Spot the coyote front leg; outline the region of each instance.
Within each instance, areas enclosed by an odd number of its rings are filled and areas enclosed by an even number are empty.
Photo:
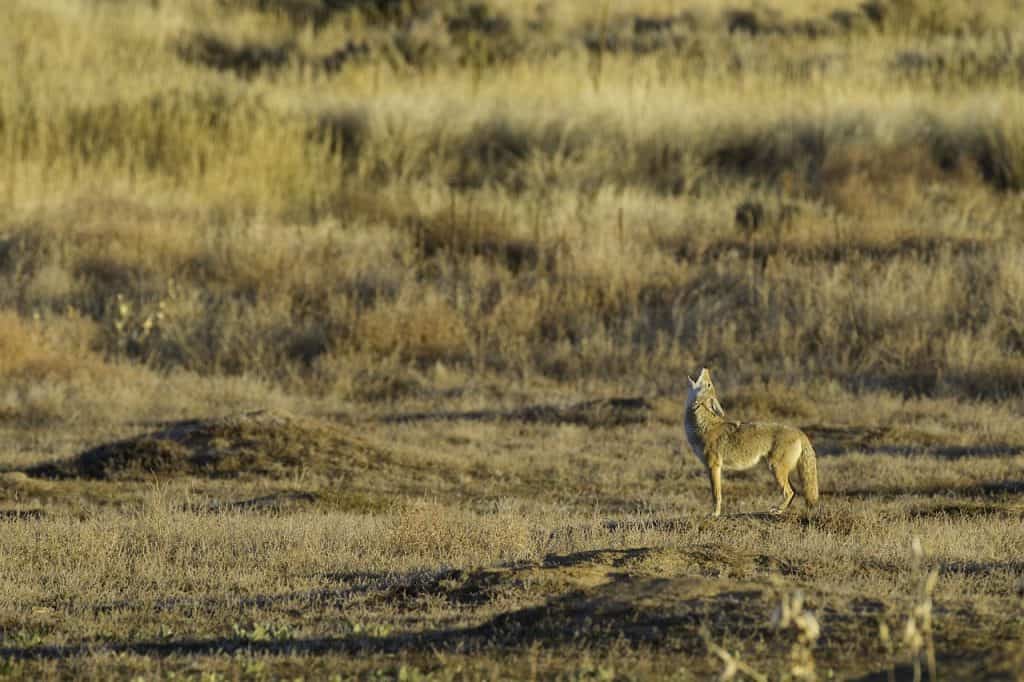
[[[721,478],[722,466],[721,462],[715,462],[709,461],[707,466],[710,480],[714,509],[712,516],[719,517],[721,513],[722,498],[721,487]]]

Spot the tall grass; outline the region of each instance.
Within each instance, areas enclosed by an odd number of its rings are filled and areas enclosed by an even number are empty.
[[[1019,393],[1024,386],[1018,274],[1024,143],[1019,124],[1021,59],[1010,2],[979,10],[966,3],[770,3],[750,12],[722,11],[714,3],[538,10],[528,3],[353,3],[339,10],[322,3],[64,3],[16,0],[0,33],[4,68],[0,98],[3,222],[0,226],[0,306],[56,330],[73,318],[91,326],[87,349],[112,362],[128,360],[154,369],[248,376],[320,395],[376,396],[380,371],[404,373],[443,363],[466,372],[673,390],[673,376],[702,362],[741,375],[830,376],[847,383],[989,396]]]

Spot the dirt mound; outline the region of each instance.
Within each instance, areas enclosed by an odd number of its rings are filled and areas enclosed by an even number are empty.
[[[252,476],[279,477],[291,474],[299,467],[323,475],[343,477],[355,470],[367,470],[385,466],[390,460],[387,453],[336,425],[314,419],[274,412],[260,411],[214,419],[175,422],[160,430],[93,448],[67,461],[41,465],[27,471],[28,475],[58,478],[78,477],[104,480],[183,475],[211,477],[243,477]]]
[[[392,587],[386,594],[390,603],[428,594],[451,603],[486,609],[489,604],[501,604],[514,593],[523,607],[501,612],[481,624],[461,630],[432,633],[426,640],[432,646],[460,643],[471,648],[476,640],[512,646],[542,642],[551,643],[626,641],[671,646],[697,653],[705,651],[699,632],[702,624],[722,620],[744,636],[771,636],[772,588],[763,578],[710,577],[692,569],[707,560],[707,546],[687,549],[636,548],[587,551],[564,555],[550,555],[541,563],[467,571],[448,571],[434,577]]]
[[[865,665],[865,652],[878,651],[877,624],[888,608],[885,603],[850,594],[847,590],[810,590],[786,578],[779,582],[777,569],[765,566],[764,556],[741,553],[725,545],[697,544],[679,547],[644,547],[595,550],[548,556],[541,562],[468,571],[445,571],[432,576],[415,575],[406,583],[388,587],[381,602],[390,606],[427,597],[493,614],[477,625],[428,632],[416,638],[364,640],[359,645],[385,651],[419,648],[433,652],[453,650],[472,651],[486,647],[581,646],[595,649],[626,644],[681,652],[689,657],[699,680],[721,670],[717,661],[702,669],[707,649],[702,631],[724,642],[762,670],[790,670],[794,632],[775,625],[781,595],[805,589],[806,607],[817,616],[822,632],[814,655],[821,668],[835,670],[840,678],[886,665],[884,659]],[[976,614],[970,609],[938,608],[945,630],[943,642],[952,641],[976,625]],[[968,674],[954,675],[959,679],[979,676],[967,666]],[[756,649],[733,644],[757,642]],[[952,661],[943,663],[957,669]]]

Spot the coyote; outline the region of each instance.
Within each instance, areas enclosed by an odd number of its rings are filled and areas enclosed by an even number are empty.
[[[782,490],[783,498],[780,505],[772,509],[772,513],[782,513],[788,508],[795,494],[789,482],[789,474],[797,467],[806,504],[815,505],[819,496],[815,453],[807,436],[797,428],[779,424],[754,422],[746,423],[726,420],[724,411],[718,400],[708,369],[703,368],[696,381],[688,377],[690,384],[685,410],[684,423],[687,440],[694,453],[707,469],[711,484],[715,518],[722,513],[721,475],[722,469],[743,470],[752,467],[762,458],[767,458],[768,464]]]

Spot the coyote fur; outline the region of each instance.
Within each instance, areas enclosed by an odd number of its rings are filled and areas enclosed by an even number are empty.
[[[696,380],[688,377],[690,384],[685,410],[684,423],[687,441],[697,457],[706,468],[710,479],[713,502],[713,516],[720,516],[722,503],[721,475],[722,469],[735,470],[749,469],[764,457],[782,491],[783,498],[778,506],[772,508],[772,513],[782,513],[788,508],[795,494],[789,482],[789,475],[796,467],[802,486],[802,494],[807,504],[812,506],[817,503],[819,495],[815,452],[806,434],[794,427],[772,423],[728,421],[719,401],[708,370],[704,368]]]

